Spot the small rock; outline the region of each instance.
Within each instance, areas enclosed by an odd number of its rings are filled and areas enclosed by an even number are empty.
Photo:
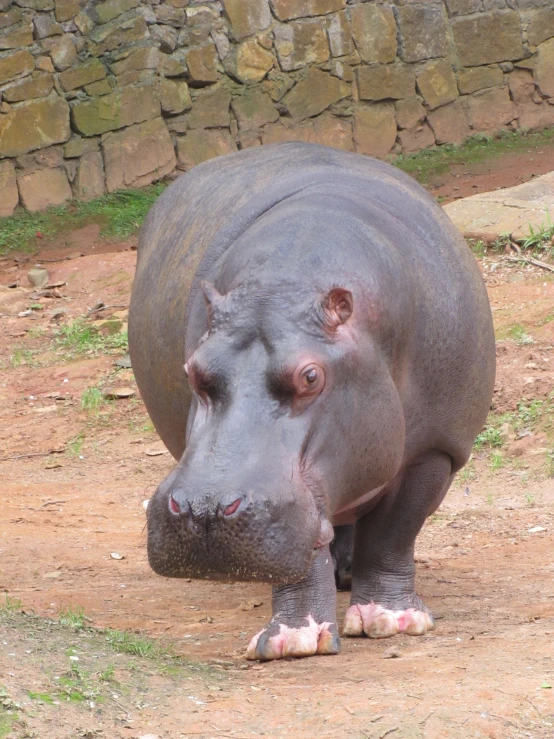
[[[148,450],[144,453],[148,456],[158,456],[169,453],[168,452],[168,450]]]
[[[22,318],[23,317],[27,317],[31,315],[32,315],[33,311],[31,310],[25,310],[18,313],[18,317]]]
[[[114,365],[116,366],[124,368],[130,368],[132,367],[130,358],[131,357],[127,354],[115,360]]]
[[[29,281],[33,286],[41,288],[48,284],[49,280],[49,272],[44,268],[36,267],[29,270],[27,274]]]
[[[399,658],[401,657],[401,653],[399,649],[395,647],[390,647],[384,651],[382,655],[382,659],[386,659]]]
[[[540,526],[536,526],[527,530],[527,533],[538,533],[546,531],[546,528]]]
[[[242,611],[249,611],[259,607],[263,605],[263,600],[258,598],[254,598],[244,602],[239,606]]]
[[[44,578],[53,579],[60,577],[62,573],[59,571],[55,571],[53,572],[49,572],[44,575]]]
[[[140,739],[159,739],[161,738],[157,735],[149,734],[145,735],[143,735],[138,738]]]
[[[112,552],[111,554],[110,552],[110,557],[115,560],[122,560],[125,558],[124,555],[122,555],[116,552]]]
[[[142,504],[144,511],[147,511],[148,506],[150,501],[150,499],[147,499],[143,500]]]
[[[135,395],[135,389],[128,387],[119,387],[107,390],[105,390],[104,397],[108,399],[123,399],[131,397]]]
[[[53,469],[62,468],[63,466],[62,464],[57,461],[52,461],[45,465],[45,469],[49,470]]]

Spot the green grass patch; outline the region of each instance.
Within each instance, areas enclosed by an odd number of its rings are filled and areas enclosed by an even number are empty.
[[[119,191],[88,202],[73,201],[68,205],[51,208],[41,213],[30,213],[22,210],[13,216],[0,219],[0,255],[16,250],[21,251],[34,251],[37,246],[37,234],[47,237],[52,237],[61,232],[81,227],[93,223],[101,224],[101,236],[124,239],[137,232],[146,214],[155,200],[165,188],[165,184],[160,183],[141,190]]]
[[[93,414],[97,414],[101,407],[108,402],[103,393],[98,387],[91,387],[83,391],[81,398],[81,408]]]
[[[83,609],[79,607],[75,609],[68,607],[68,608],[60,612],[59,621],[61,627],[70,628],[76,631],[81,631],[85,626],[85,618]]]
[[[521,245],[521,249],[528,250],[551,251],[553,246],[552,241],[554,234],[554,225],[551,220],[548,210],[546,216],[546,221],[538,226],[529,225],[529,234],[524,240]]]
[[[475,441],[474,447],[475,451],[488,450],[492,454],[501,450],[509,436],[525,432],[535,432],[539,426],[546,431],[552,428],[552,424],[554,420],[554,397],[544,400],[536,399],[527,403],[522,401],[518,402],[516,411],[502,414],[489,414],[486,425]]]
[[[106,631],[106,640],[110,646],[115,652],[138,656],[143,658],[158,659],[170,656],[168,650],[158,645],[152,640],[131,632],[115,630],[110,629]]]
[[[520,345],[533,344],[533,337],[528,333],[526,328],[521,323],[515,323],[497,332],[497,339],[510,339]]]
[[[507,153],[516,153],[538,148],[544,145],[554,144],[554,129],[548,129],[539,132],[527,133],[519,131],[515,132],[503,132],[493,137],[478,135],[469,138],[460,146],[446,145],[412,154],[400,155],[393,161],[394,165],[413,176],[423,184],[429,183],[433,176],[445,173],[454,165],[460,165],[481,162],[487,159],[497,157]]]
[[[15,724],[20,720],[17,712],[21,707],[11,699],[6,690],[0,685],[0,739],[3,739],[11,733]]]
[[[112,334],[106,336],[100,333],[96,327],[88,323],[83,318],[78,318],[58,328],[54,335],[55,342],[58,347],[65,351],[69,358],[87,355],[93,356],[114,351],[123,352],[128,351],[128,339],[126,331]]]

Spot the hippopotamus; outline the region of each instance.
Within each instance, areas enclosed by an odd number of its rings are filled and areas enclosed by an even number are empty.
[[[465,465],[489,411],[495,376],[495,343],[489,303],[478,265],[462,237],[431,196],[409,176],[385,162],[316,144],[283,143],[244,150],[200,164],[174,181],[154,203],[141,229],[129,320],[129,347],[136,380],[152,422],[177,464],[158,487],[147,508],[147,547],[150,567],[161,576],[267,582],[273,585],[271,622],[248,644],[246,658],[260,660],[336,653],[341,650],[335,600],[337,584],[352,588],[342,630],[344,636],[388,637],[401,632],[420,636],[434,627],[433,617],[414,590],[414,546],[425,519],[439,507],[457,472]],[[335,531],[339,534],[334,555],[331,549]]]

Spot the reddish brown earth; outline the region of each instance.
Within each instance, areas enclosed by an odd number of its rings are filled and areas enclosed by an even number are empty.
[[[35,706],[27,692],[44,678],[44,666],[33,650],[0,635],[0,683],[21,705],[27,728],[16,729],[8,736],[63,737],[198,737],[403,738],[554,739],[554,501],[552,416],[546,415],[536,434],[518,439],[510,435],[501,468],[494,471],[490,455],[480,451],[455,484],[438,513],[429,520],[417,543],[417,589],[438,618],[436,631],[424,637],[397,636],[390,640],[344,639],[341,656],[260,664],[246,663],[243,655],[249,638],[270,616],[270,586],[161,579],[149,570],[145,554],[143,502],[174,464],[165,450],[150,425],[130,370],[114,367],[115,354],[65,358],[54,341],[57,328],[102,302],[108,307],[98,315],[125,318],[135,263],[133,243],[105,245],[89,227],[22,263],[12,257],[0,259],[0,467],[2,490],[0,521],[0,589],[42,616],[56,617],[62,609],[82,607],[93,626],[133,630],[169,641],[179,653],[217,669],[219,682],[200,676],[183,682],[149,671],[139,674],[147,700],[131,703],[119,698],[94,708],[69,704]],[[482,260],[499,338],[521,323],[532,344],[501,337],[498,346],[498,380],[494,403],[496,412],[516,411],[518,403],[551,397],[554,381],[554,283],[550,272],[522,268],[494,256]],[[95,386],[133,387],[138,395],[106,404],[96,414],[80,409],[83,390]],[[64,282],[57,297],[34,298],[25,272],[42,258],[53,282]],[[17,315],[34,302],[45,307],[24,318]],[[348,603],[348,594],[338,595],[341,620]],[[399,658],[382,659],[391,645],[398,650]],[[55,320],[48,313],[61,307],[68,312]],[[87,256],[67,260],[62,258],[77,251]]]

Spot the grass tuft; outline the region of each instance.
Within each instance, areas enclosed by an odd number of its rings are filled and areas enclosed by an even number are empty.
[[[0,256],[14,250],[35,251],[40,236],[48,238],[68,229],[81,227],[93,223],[101,224],[101,236],[122,239],[127,238],[137,232],[149,209],[166,185],[160,183],[141,190],[118,191],[87,202],[73,201],[68,205],[51,208],[44,212],[36,213],[21,211],[13,216],[0,219]]]
[[[454,165],[461,165],[479,162],[511,152],[516,153],[526,151],[531,147],[538,147],[542,145],[554,143],[554,129],[550,128],[543,131],[529,133],[521,131],[511,132],[502,132],[492,137],[479,134],[467,139],[461,146],[451,145],[445,145],[412,154],[399,155],[393,162],[394,165],[415,177],[421,184],[427,184],[433,176],[445,173]]]
[[[60,327],[54,334],[56,343],[60,348],[64,349],[70,358],[86,354],[95,355],[112,351],[128,351],[128,339],[126,330],[105,336],[100,333],[95,326],[90,325],[83,318],[78,318]]]

